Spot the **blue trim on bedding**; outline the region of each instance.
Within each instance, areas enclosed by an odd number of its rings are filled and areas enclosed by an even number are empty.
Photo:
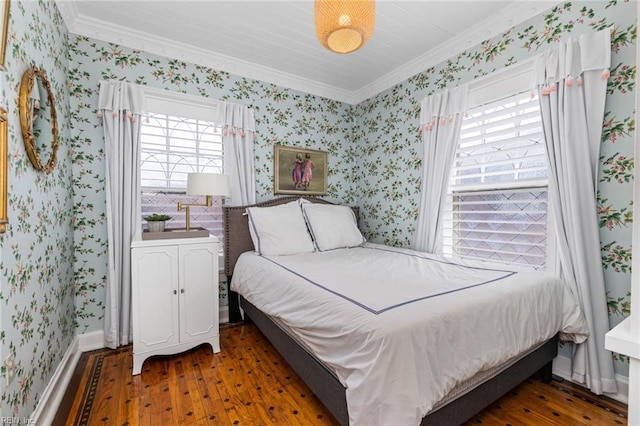
[[[327,288],[316,282],[285,266],[273,260],[268,257],[260,255],[265,259],[271,262],[285,270],[322,289],[328,292],[340,297],[361,307],[377,315],[379,312],[374,310],[359,302],[346,296]]]
[[[311,235],[314,248],[315,251],[321,251],[317,243],[317,239],[312,226],[311,223],[310,218],[309,220],[305,207],[304,203],[300,203],[302,214],[308,229]]]
[[[369,307],[347,296],[330,289],[277,262],[269,257],[261,255],[260,256],[294,275],[295,275],[313,285],[352,303],[376,315],[380,314],[393,309],[416,302],[449,294],[468,289],[492,283],[515,275],[518,272],[505,270],[479,267],[461,264],[432,258],[419,255],[419,253],[409,253],[377,247],[354,247],[353,249],[368,249],[391,252],[392,253],[415,257],[424,260],[466,268],[473,269],[505,273],[505,275],[497,278],[463,287],[421,297],[409,300],[378,310]]]
[[[381,247],[361,247],[367,249],[383,251],[410,256],[417,257],[426,260],[444,264],[452,265],[465,268],[489,271],[509,273],[509,272],[516,273],[516,272],[508,270],[497,269],[493,268],[488,268],[476,266],[466,265],[450,261],[435,259],[425,256],[421,256],[419,252],[412,253],[408,253]]]
[[[260,255],[262,254],[261,251],[261,242],[259,234],[255,225],[254,220],[252,216],[251,209],[247,207],[246,212],[248,216],[248,220],[254,231],[255,237],[256,235],[257,243],[258,247],[254,247],[255,251]]]

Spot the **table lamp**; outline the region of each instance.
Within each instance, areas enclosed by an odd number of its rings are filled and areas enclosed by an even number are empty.
[[[186,231],[190,231],[190,206],[212,207],[212,196],[217,196],[230,197],[230,192],[229,177],[226,175],[211,173],[189,173],[187,177],[187,195],[205,195],[206,199],[205,203],[186,203],[178,202],[178,212],[184,208],[186,212]]]

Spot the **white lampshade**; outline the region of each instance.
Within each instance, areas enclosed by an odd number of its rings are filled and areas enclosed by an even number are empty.
[[[187,195],[204,195],[221,196],[230,197],[230,192],[229,177],[226,175],[211,173],[189,173],[187,179]]]

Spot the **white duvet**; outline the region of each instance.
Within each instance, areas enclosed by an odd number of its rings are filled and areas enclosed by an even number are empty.
[[[482,371],[499,365],[560,332],[565,340],[583,342],[588,334],[583,315],[562,282],[544,274],[458,264],[443,258],[409,250],[367,243],[363,247],[289,256],[260,256],[252,252],[243,254],[235,266],[231,288],[264,312],[279,319],[311,349],[317,357],[330,367],[345,387],[351,425],[417,425],[433,406],[459,383]]]

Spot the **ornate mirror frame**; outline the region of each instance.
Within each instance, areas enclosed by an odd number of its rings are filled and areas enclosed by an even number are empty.
[[[7,182],[8,150],[8,130],[7,113],[4,109],[0,108],[0,233],[6,232],[6,226],[8,222],[7,205]]]
[[[57,152],[59,144],[58,137],[58,133],[57,116],[55,108],[55,100],[50,83],[47,78],[45,71],[36,67],[33,67],[26,70],[22,78],[20,87],[18,104],[21,128],[27,155],[33,166],[38,170],[49,174],[54,169],[57,159]],[[51,123],[51,153],[46,163],[42,163],[37,147],[36,139],[33,128],[34,115],[30,103],[30,94],[38,80],[47,94]],[[39,135],[40,139],[47,136]]]

